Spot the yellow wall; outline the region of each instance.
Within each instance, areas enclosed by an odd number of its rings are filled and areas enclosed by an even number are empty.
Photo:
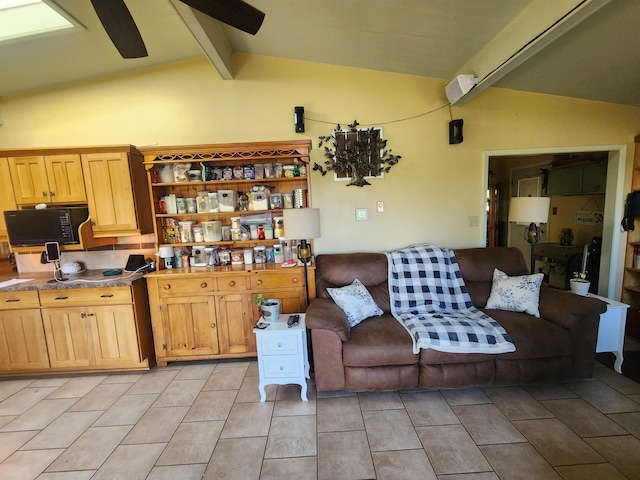
[[[234,59],[237,75],[234,81],[223,81],[206,59],[189,61],[25,96],[1,99],[4,125],[0,127],[0,148],[106,144],[163,145],[311,138],[313,142],[312,161],[324,162],[316,141],[319,135],[329,134],[335,121],[345,124],[356,119],[362,124],[378,124],[421,114],[446,104],[445,80],[441,80],[236,53]],[[490,88],[465,106],[452,108],[454,118],[464,118],[464,144],[448,145],[448,108],[415,119],[382,125],[390,147],[404,158],[381,180],[374,180],[372,186],[358,188],[312,173],[312,206],[321,208],[322,238],[315,242],[317,252],[381,251],[417,242],[431,242],[447,247],[480,246],[483,238],[482,224],[485,193],[483,153],[488,150],[627,144],[627,178],[631,167],[634,136],[640,132],[640,108]],[[306,134],[294,133],[293,110],[297,104],[305,106]],[[369,208],[369,221],[355,222],[355,208]],[[469,216],[478,216],[481,227],[469,227]],[[380,214],[375,211],[376,201],[384,201],[386,211]]]

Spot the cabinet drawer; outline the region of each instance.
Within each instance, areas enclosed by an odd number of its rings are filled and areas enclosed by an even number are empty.
[[[247,288],[247,278],[244,276],[221,276],[216,278],[217,286],[218,291],[245,291]]]
[[[40,305],[37,291],[33,290],[29,291],[0,292],[0,310],[7,310],[29,308],[39,308]]]
[[[266,289],[289,288],[295,287],[304,288],[304,275],[302,271],[298,272],[282,273],[271,274],[261,273],[251,277],[251,289]]]
[[[271,378],[290,377],[300,377],[301,373],[299,357],[290,355],[281,355],[277,356],[271,356],[262,358],[260,361],[262,365],[265,379]]]
[[[200,278],[166,279],[157,279],[159,296],[172,296],[178,294],[193,294],[210,293],[215,291],[215,279],[211,277],[198,277]]]
[[[298,347],[298,341],[299,335],[295,334],[282,334],[278,335],[260,335],[261,349],[260,353],[264,355],[297,355],[299,350]]]
[[[104,287],[102,288],[60,289],[46,290],[40,291],[40,304],[44,307],[67,306],[95,306],[105,304],[117,304],[132,303],[131,287]]]

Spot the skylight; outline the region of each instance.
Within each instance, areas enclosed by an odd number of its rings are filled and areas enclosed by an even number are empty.
[[[0,0],[0,41],[10,40],[71,28],[75,26],[64,16],[42,0]]]

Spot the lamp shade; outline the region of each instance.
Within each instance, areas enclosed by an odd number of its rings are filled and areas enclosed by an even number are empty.
[[[320,218],[319,209],[315,208],[295,208],[293,209],[287,209],[283,210],[285,237],[288,240],[298,240],[316,238],[320,237],[321,233],[320,226]]]
[[[159,254],[160,258],[169,258],[173,257],[174,253],[174,251],[173,247],[172,247],[162,246],[164,247],[160,247]]]
[[[509,215],[509,222],[528,223],[547,223],[550,203],[550,197],[512,197],[510,202]]]

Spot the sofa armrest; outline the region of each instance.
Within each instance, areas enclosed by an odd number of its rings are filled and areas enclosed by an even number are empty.
[[[586,297],[574,294],[570,292],[556,289],[543,285],[540,291],[540,296],[539,309],[541,318],[548,320],[570,331],[581,319],[588,318],[599,320],[599,315],[605,312],[607,308],[606,303],[594,298]]]
[[[307,329],[322,329],[334,332],[343,342],[349,339],[351,329],[345,313],[332,299],[322,298],[315,298],[310,304],[306,311],[305,321]]]

